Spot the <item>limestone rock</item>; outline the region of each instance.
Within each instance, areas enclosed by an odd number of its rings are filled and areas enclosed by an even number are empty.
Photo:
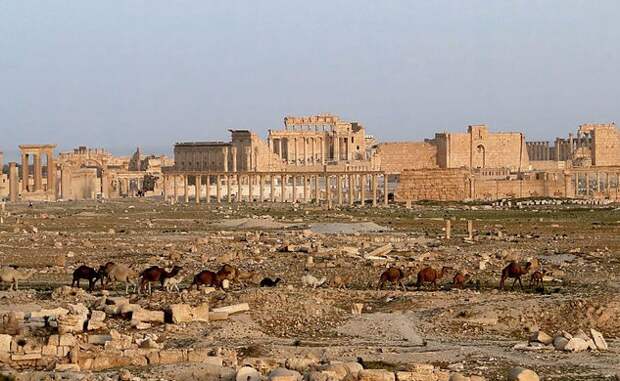
[[[299,372],[291,370],[284,368],[276,368],[269,373],[268,379],[271,381],[302,381],[302,376]]]
[[[244,366],[239,369],[236,374],[236,381],[260,381],[261,377],[260,373],[256,370],[253,368],[248,366]]]
[[[10,352],[11,346],[12,336],[10,335],[4,334],[0,334],[0,352],[4,352],[6,353]]]
[[[359,372],[358,379],[360,381],[395,381],[395,373],[382,369],[366,369]]]
[[[541,343],[547,345],[552,344],[554,340],[553,337],[542,331],[537,331],[532,334],[529,340],[531,342],[536,342]]]
[[[356,362],[346,362],[342,364],[348,369],[348,370],[351,375],[356,378],[359,376],[359,372],[363,370],[363,366],[360,363]]]
[[[510,370],[508,374],[508,381],[539,381],[540,379],[538,375],[534,371],[527,369],[519,367],[515,367]]]
[[[151,322],[164,323],[164,311],[154,311],[142,309],[139,309],[132,312],[132,320],[139,322]]]
[[[598,350],[603,351],[604,351],[608,350],[608,346],[602,334],[598,331],[594,329],[590,329],[590,333],[593,340]]]
[[[563,351],[574,352],[580,352],[588,350],[589,346],[588,342],[585,340],[579,337],[574,337],[568,341],[564,347]]]

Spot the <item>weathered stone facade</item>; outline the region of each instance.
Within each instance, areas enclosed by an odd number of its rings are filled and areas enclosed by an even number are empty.
[[[527,167],[529,162],[524,135],[520,133],[491,133],[485,125],[474,125],[469,127],[467,133],[437,133],[434,139],[421,142],[383,143],[378,145],[376,152],[376,162],[380,164],[380,168],[394,174],[399,173],[406,169],[461,168],[473,169],[484,168],[507,168],[514,171],[519,171]]]
[[[368,171],[372,167],[367,152],[365,129],[358,122],[345,122],[334,116],[327,114],[307,117],[285,117],[283,130],[270,130],[266,142],[256,134],[247,130],[231,130],[231,142],[187,142],[174,144],[175,168],[179,170],[191,170],[220,172],[274,171],[285,170],[297,171],[302,170],[314,171],[322,170],[325,165],[338,169],[351,168]]]

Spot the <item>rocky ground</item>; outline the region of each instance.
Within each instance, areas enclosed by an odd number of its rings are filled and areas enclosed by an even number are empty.
[[[9,312],[22,312],[26,319],[31,312],[81,304],[91,311],[100,310],[116,296],[125,296],[125,287],[119,284],[108,291],[74,292],[60,287],[70,285],[72,271],[82,263],[96,268],[109,261],[127,264],[140,271],[153,264],[164,267],[181,266],[186,277],[179,292],[156,291],[151,295],[127,295],[127,302],[149,311],[166,311],[171,304],[208,305],[211,310],[247,302],[251,310],[233,314],[223,321],[174,323],[153,322],[137,327],[134,321],[108,314],[102,327],[87,333],[75,333],[80,351],[107,353],[86,345],[88,335],[114,335],[140,345],[148,338],[167,355],[181,351],[202,350],[231,370],[247,363],[265,373],[293,358],[311,359],[314,366],[337,361],[358,361],[368,368],[385,369],[392,372],[410,370],[416,364],[427,364],[437,372],[428,378],[395,374],[398,379],[441,379],[449,374],[480,375],[489,380],[505,380],[510,368],[520,366],[535,370],[544,380],[613,380],[620,371],[620,211],[615,206],[537,205],[522,207],[453,204],[381,208],[345,208],[329,210],[310,205],[172,205],[141,199],[100,203],[59,203],[7,206],[0,230],[0,261],[3,266],[16,265],[21,272],[35,270],[33,277],[20,282],[20,291],[9,291],[6,282],[0,294],[0,315],[4,316],[0,332],[10,336],[19,353],[29,354],[19,340],[44,340],[59,332],[51,323],[10,326]],[[191,364],[186,361],[137,361],[108,369],[83,369],[69,351],[65,360],[2,361],[6,370],[45,371],[64,364],[75,376],[156,379],[191,379],[205,364]],[[204,269],[217,271],[225,262],[255,274],[252,280],[213,292],[186,290],[194,274]],[[545,290],[528,288],[529,276],[524,276],[525,289],[497,290],[501,270],[510,260],[528,261],[545,270]],[[532,334],[542,330],[552,337],[591,331],[601,332],[609,347],[570,352],[534,342],[528,345]],[[407,273],[407,292],[393,287],[377,291],[379,276],[387,266],[402,267]],[[451,268],[437,287],[415,288],[415,274],[425,266]],[[450,287],[453,275],[460,270],[472,276],[463,290]],[[316,289],[303,287],[301,279],[305,273],[328,281]],[[260,288],[257,284],[264,276],[283,279],[276,288]],[[347,288],[338,289],[331,282],[336,275],[352,277]],[[445,239],[445,222],[451,220],[451,239]],[[473,239],[468,239],[467,220],[473,220]],[[363,304],[361,315],[353,313],[353,304]]]

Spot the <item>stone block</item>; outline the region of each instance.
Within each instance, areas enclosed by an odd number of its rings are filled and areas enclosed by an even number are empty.
[[[186,353],[182,350],[163,350],[159,352],[159,363],[162,365],[178,364],[186,361],[187,357]]]
[[[192,317],[192,307],[186,304],[174,304],[170,306],[172,322],[176,324],[187,322],[191,322],[193,318]]]
[[[70,334],[61,334],[59,337],[59,345],[62,346],[69,346],[71,347],[77,344],[77,340],[74,335]]]
[[[80,366],[77,364],[56,364],[55,368],[55,372],[80,372],[81,370]]]
[[[32,353],[30,354],[12,354],[11,356],[11,360],[19,362],[20,361],[29,361],[38,360],[42,358],[42,357],[41,353]]]
[[[105,345],[107,341],[108,342],[113,340],[111,335],[89,335],[88,338],[88,342],[89,344],[100,345]]]
[[[102,321],[104,321],[106,317],[106,313],[103,311],[93,310],[91,313],[90,321],[104,322]]]
[[[358,376],[358,381],[395,381],[395,373],[382,369],[365,369],[360,372]]]
[[[593,340],[598,350],[603,351],[607,351],[608,349],[608,345],[602,334],[598,331],[594,329],[590,329],[590,333]]]
[[[48,345],[43,346],[42,349],[41,354],[44,356],[52,357],[56,357],[57,355],[57,346],[48,344]]]
[[[11,351],[11,347],[12,337],[11,335],[4,334],[0,334],[0,352],[4,352],[7,353]]]
[[[430,373],[424,372],[417,372],[411,371],[407,372],[401,371],[396,373],[396,380],[399,381],[435,381],[436,378],[432,371]]]
[[[164,311],[153,311],[140,309],[132,312],[132,321],[145,322],[151,322],[164,323]]]

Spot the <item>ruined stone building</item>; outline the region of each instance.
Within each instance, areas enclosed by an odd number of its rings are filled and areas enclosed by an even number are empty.
[[[571,133],[567,139],[557,138],[553,146],[548,142],[526,142],[523,134],[511,133],[492,134],[479,126],[471,126],[468,131],[470,136],[448,137],[454,134],[437,134],[435,139],[414,145],[423,148],[417,150],[416,165],[397,167],[401,171],[396,197],[401,200],[469,200],[534,197],[587,198],[620,199],[620,133],[613,124],[585,124],[580,126],[575,136]],[[384,153],[382,160],[391,163],[396,161]],[[433,160],[434,149],[438,160]],[[429,161],[424,164],[424,157]]]
[[[165,196],[177,200],[180,193],[185,201],[192,195],[198,203],[205,194],[208,203],[213,195],[218,203],[224,197],[228,200],[274,200],[287,201],[319,199],[329,202],[369,202],[376,204],[380,193],[384,203],[387,199],[387,178],[373,166],[366,143],[375,141],[367,136],[361,123],[345,121],[334,115],[322,114],[314,116],[285,117],[283,129],[270,129],[266,140],[261,139],[256,133],[246,130],[230,130],[231,142],[187,142],[174,144],[175,167],[163,169],[168,179]]]
[[[230,142],[193,142],[177,143],[174,148],[175,168],[183,170],[220,171],[225,172],[303,170],[313,171],[322,170],[325,165],[335,170],[349,168],[370,169],[370,161],[367,154],[365,129],[357,122],[346,122],[335,116],[327,114],[305,117],[284,117],[284,129],[270,130],[266,141],[253,132],[246,130],[230,130],[231,136]]]
[[[92,149],[82,146],[71,151],[59,153],[58,160],[62,179],[59,193],[62,199],[93,199],[98,197],[105,198],[114,198],[132,196],[139,191],[143,191],[147,194],[161,194],[161,177],[162,167],[172,165],[172,161],[168,160],[165,156],[146,156],[141,153],[139,147],[132,156],[115,156],[103,149]]]
[[[471,125],[465,133],[437,133],[434,139],[428,139],[423,142],[411,142],[379,143],[376,147],[374,158],[377,165],[392,174],[399,174],[406,169],[446,169],[457,168],[475,170],[492,168],[497,169],[503,168],[512,171],[519,171],[527,167],[529,162],[528,154],[525,144],[525,138],[522,133],[508,132],[489,132],[487,125]]]
[[[139,190],[147,195],[161,195],[161,177],[162,167],[172,165],[172,161],[164,156],[142,156],[139,151],[131,157],[117,157],[102,149],[92,149],[82,147],[54,156],[55,145],[20,145],[22,161],[20,166],[15,162],[9,163],[6,196],[0,193],[0,197],[7,197],[12,201],[53,201],[58,199],[73,200],[135,196]],[[0,187],[0,192],[5,188]]]

